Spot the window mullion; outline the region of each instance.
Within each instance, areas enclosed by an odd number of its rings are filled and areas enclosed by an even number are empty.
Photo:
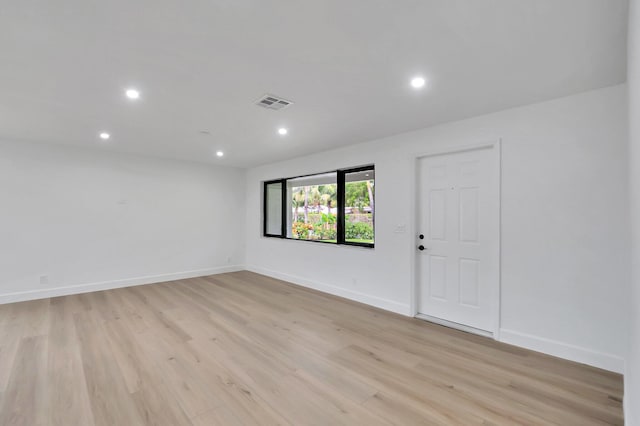
[[[337,209],[337,244],[343,244],[345,240],[345,172],[338,170],[337,173],[337,200],[338,204]]]
[[[288,202],[287,195],[288,191],[287,184],[287,180],[283,179],[281,182],[282,198],[282,213],[281,236],[283,238],[287,238],[288,230],[287,231],[288,222],[287,224],[288,218]]]

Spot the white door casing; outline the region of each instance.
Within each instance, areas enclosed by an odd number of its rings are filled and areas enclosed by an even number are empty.
[[[459,325],[466,330],[489,334],[496,332],[499,325],[499,288],[500,276],[499,267],[500,245],[499,229],[500,201],[500,184],[499,143],[476,148],[420,157],[417,162],[418,183],[416,252],[417,302],[418,315]]]

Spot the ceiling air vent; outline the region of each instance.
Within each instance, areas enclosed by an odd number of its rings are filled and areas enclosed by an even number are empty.
[[[280,110],[288,107],[294,103],[285,99],[272,95],[265,95],[256,101],[256,105],[269,109],[276,110]]]

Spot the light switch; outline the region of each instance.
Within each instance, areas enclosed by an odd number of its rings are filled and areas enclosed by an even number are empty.
[[[394,232],[395,233],[405,233],[406,231],[406,225],[402,224],[398,224],[400,225],[396,225]]]

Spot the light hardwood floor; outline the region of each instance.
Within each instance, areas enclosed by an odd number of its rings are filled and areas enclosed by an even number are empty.
[[[308,424],[336,425],[417,424],[554,424],[567,425],[622,424],[622,376],[415,320],[248,272],[239,272],[201,278],[4,305],[0,306],[0,425],[161,425]]]

